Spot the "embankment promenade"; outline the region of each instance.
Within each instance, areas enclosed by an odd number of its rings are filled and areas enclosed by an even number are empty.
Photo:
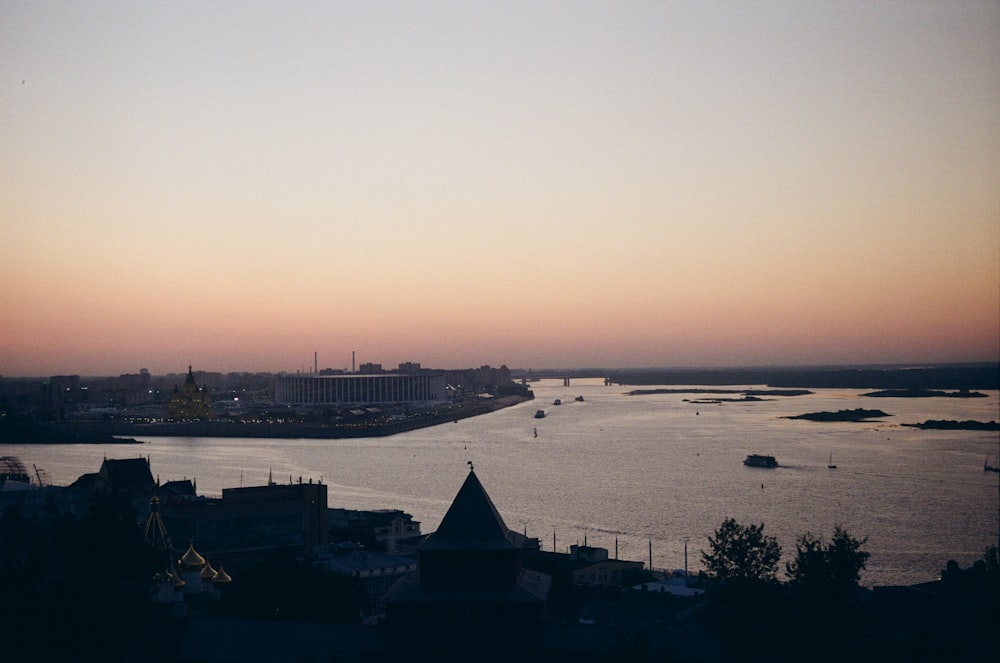
[[[524,396],[509,395],[486,400],[473,404],[448,406],[436,411],[385,421],[346,424],[302,422],[247,422],[228,420],[177,422],[154,422],[107,420],[56,422],[44,425],[53,432],[51,443],[75,442],[84,443],[127,442],[121,438],[172,437],[296,438],[325,439],[368,437],[381,437],[416,429],[454,422],[512,406],[530,399]],[[45,439],[38,439],[36,434],[33,439],[10,439],[11,443],[45,443]]]

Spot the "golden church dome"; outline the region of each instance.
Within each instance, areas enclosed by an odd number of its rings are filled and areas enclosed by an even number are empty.
[[[225,572],[224,568],[220,566],[220,568],[214,578],[213,581],[214,584],[226,584],[232,582],[231,577]]]
[[[184,587],[186,583],[178,574],[172,572],[168,572],[167,577],[172,583],[175,589],[180,589]]]
[[[199,554],[195,550],[192,542],[185,554],[180,558],[179,563],[183,570],[199,570],[205,567],[206,563],[205,559]]]
[[[201,575],[203,581],[213,581],[218,574],[212,567],[210,563],[206,560],[204,568]]]

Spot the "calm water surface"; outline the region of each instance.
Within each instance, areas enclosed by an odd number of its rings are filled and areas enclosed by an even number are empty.
[[[694,404],[694,394],[627,395],[628,387],[605,387],[599,380],[579,380],[565,388],[560,379],[534,383],[535,400],[492,414],[384,438],[341,440],[278,440],[194,438],[149,438],[144,445],[0,445],[0,455],[15,455],[46,470],[54,483],[64,485],[99,468],[102,458],[150,457],[152,472],[163,481],[194,477],[200,494],[219,495],[224,487],[264,484],[272,471],[276,481],[321,480],[329,485],[329,505],[352,508],[400,508],[414,515],[426,533],[435,530],[465,477],[469,460],[509,526],[540,538],[546,550],[584,541],[613,551],[617,537],[620,557],[649,562],[650,543],[655,568],[683,568],[686,543],[689,569],[696,570],[707,538],[726,517],[765,525],[765,532],[777,537],[788,559],[798,535],[808,531],[828,538],[836,523],[867,541],[872,557],[862,582],[868,585],[922,582],[934,578],[950,558],[965,566],[980,558],[986,546],[997,542],[1000,525],[1000,475],[981,470],[987,454],[996,462],[998,432],[923,431],[900,426],[929,419],[1000,420],[1000,392],[981,399],[879,399],[859,397],[861,390],[816,390],[815,394],[749,403]],[[787,415],[855,408],[881,409],[893,416],[871,423],[822,423],[783,419]],[[748,468],[741,464],[747,453],[773,454],[782,466],[775,469]],[[546,419],[532,418],[539,407],[547,411]],[[826,468],[831,454],[839,469]]]

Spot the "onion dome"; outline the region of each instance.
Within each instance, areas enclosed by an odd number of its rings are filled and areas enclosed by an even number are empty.
[[[232,582],[231,577],[225,572],[224,568],[220,566],[220,568],[216,574],[213,579],[213,584],[227,584]]]
[[[192,542],[185,554],[180,558],[179,563],[183,571],[184,570],[200,570],[205,567],[206,561],[201,555],[196,552]]]
[[[167,577],[172,583],[175,589],[178,590],[184,587],[186,583],[179,575],[169,571]]]
[[[218,574],[212,567],[206,559],[204,570],[203,568],[201,575],[203,582],[209,582],[213,581]]]

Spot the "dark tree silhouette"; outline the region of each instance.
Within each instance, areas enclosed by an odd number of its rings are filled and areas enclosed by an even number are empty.
[[[707,571],[718,580],[709,590],[706,617],[708,625],[719,637],[725,651],[725,661],[773,661],[782,640],[785,620],[784,587],[774,579],[782,551],[776,539],[763,533],[763,524],[743,526],[731,518],[725,520],[709,540],[709,551],[702,551],[702,561]],[[755,643],[750,648],[746,643]]]
[[[813,642],[837,642],[837,649],[819,651],[814,658],[819,661],[852,659],[861,661],[870,648],[871,616],[866,605],[858,600],[860,575],[870,555],[862,549],[868,539],[856,539],[838,525],[828,543],[808,532],[798,539],[795,558],[785,566],[789,578],[790,622],[794,636],[789,642],[804,651]]]
[[[807,592],[823,594],[826,599],[847,597],[858,587],[860,572],[864,569],[870,554],[862,549],[868,538],[856,539],[837,524],[829,544],[809,533],[802,535],[797,542],[796,559],[786,564],[786,572],[793,585]]]
[[[731,518],[725,520],[712,536],[708,538],[710,550],[701,553],[706,570],[720,580],[738,579],[767,581],[774,579],[781,554],[781,549],[775,538],[763,534],[764,524],[743,526]]]

